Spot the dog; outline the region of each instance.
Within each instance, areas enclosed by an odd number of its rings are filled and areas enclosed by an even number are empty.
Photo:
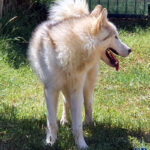
[[[114,24],[109,21],[107,17],[107,8],[103,9],[101,5],[97,5],[93,11],[89,13],[88,5],[85,0],[57,0],[50,9],[49,14],[49,19],[38,26],[33,33],[30,42],[28,52],[28,57],[32,67],[44,85],[44,89],[47,112],[47,128],[46,143],[53,145],[57,138],[57,132],[58,128],[56,115],[57,111],[58,96],[61,91],[64,96],[63,115],[62,113],[61,123],[64,124],[68,121],[67,116],[68,109],[70,109],[72,118],[72,126],[74,138],[78,149],[83,149],[88,147],[83,137],[82,118],[82,107],[84,102],[85,110],[85,123],[91,123],[93,120],[92,116],[93,94],[98,68],[99,59],[103,61],[108,65],[119,71],[119,62],[115,56],[114,53],[120,56],[124,57],[128,56],[131,51],[131,49],[119,39],[117,30]]]

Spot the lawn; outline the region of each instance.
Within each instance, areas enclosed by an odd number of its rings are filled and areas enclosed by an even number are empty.
[[[119,30],[121,39],[130,46],[133,52],[129,57],[125,58],[117,57],[120,61],[120,71],[118,72],[101,62],[99,72],[98,79],[94,95],[95,100],[94,105],[94,110],[93,114],[94,118],[94,124],[89,126],[84,126],[84,135],[90,150],[134,150],[134,148],[146,148],[150,150],[150,41],[150,31],[149,22],[145,20],[139,21],[134,20],[124,21],[113,20]],[[61,95],[58,110],[58,124],[59,124],[58,139],[53,147],[45,146],[44,142],[46,129],[46,110],[43,91],[43,86],[30,68],[26,56],[26,52],[28,45],[29,38],[35,26],[43,20],[45,19],[40,10],[37,12],[35,8],[25,11],[23,11],[15,16],[6,17],[1,21],[0,36],[0,150],[74,150],[76,149],[71,131],[71,123],[66,126],[61,126],[59,122],[62,111]]]

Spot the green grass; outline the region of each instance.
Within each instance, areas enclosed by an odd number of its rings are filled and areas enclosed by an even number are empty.
[[[116,20],[115,22],[119,28],[120,38],[130,46],[133,52],[129,57],[125,58],[119,57],[120,63],[120,71],[118,72],[101,62],[97,84],[94,96],[95,99],[93,117],[94,115],[94,125],[88,126],[84,126],[84,135],[90,150],[133,150],[135,147],[140,148],[144,147],[148,150],[150,149],[150,46],[149,42],[150,36],[149,22],[136,22],[128,21],[125,25],[125,21],[118,23]],[[62,110],[62,103],[60,99],[58,111],[58,121],[59,127],[57,143],[52,147],[44,145],[45,134],[46,130],[46,110],[42,85],[30,68],[26,59],[26,52],[29,38],[33,29],[43,18],[36,17],[41,13],[29,10],[19,14],[14,21],[7,23],[10,18],[5,18],[1,21],[4,28],[0,28],[0,150],[49,150],[53,149],[58,150],[72,150],[76,149],[71,131],[71,124],[64,127],[60,126],[59,122]],[[26,22],[26,26],[22,25]]]

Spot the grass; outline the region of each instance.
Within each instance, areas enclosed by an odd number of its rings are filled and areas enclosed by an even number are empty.
[[[132,150],[135,148],[145,148],[150,149],[150,60],[150,44],[149,46],[150,33],[149,22],[145,21],[140,22],[132,21],[120,21],[113,20],[118,27],[120,34],[120,38],[130,46],[133,52],[129,57],[125,58],[119,57],[121,67],[119,73],[101,62],[97,84],[94,96],[95,99],[93,117],[94,115],[94,125],[88,126],[84,126],[84,135],[90,150]],[[57,143],[52,147],[44,145],[45,134],[46,130],[46,110],[42,85],[30,68],[26,59],[26,53],[28,42],[31,32],[38,23],[44,19],[41,14],[41,12],[34,8],[27,11],[23,11],[20,15],[16,14],[17,18],[13,20],[7,17],[1,20],[3,28],[0,29],[0,150],[63,150],[72,150],[76,149],[71,131],[71,124],[64,127],[60,126],[59,122],[62,110],[62,103],[60,99],[58,110],[58,121],[59,127]]]

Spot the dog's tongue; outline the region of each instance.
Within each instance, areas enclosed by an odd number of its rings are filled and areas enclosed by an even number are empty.
[[[119,69],[119,62],[112,52],[109,50],[109,54],[111,63],[115,66],[117,72]]]
[[[120,62],[116,59],[117,60],[115,65],[116,71],[118,71],[120,66],[119,63]]]

